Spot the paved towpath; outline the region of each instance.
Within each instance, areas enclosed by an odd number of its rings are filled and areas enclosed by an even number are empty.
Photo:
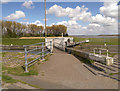
[[[25,81],[26,82],[30,84],[33,84],[38,86],[42,88],[49,89],[117,89],[118,87],[118,82],[115,80],[105,77],[101,76],[97,76],[95,75],[83,66],[83,64],[76,58],[73,55],[69,54],[66,53],[55,48],[54,49],[53,54],[54,55],[50,56],[49,60],[44,63],[45,64],[40,64],[38,68],[39,72],[39,75],[37,76],[26,77],[14,76],[14,78]]]

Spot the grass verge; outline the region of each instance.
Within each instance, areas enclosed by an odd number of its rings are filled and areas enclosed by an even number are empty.
[[[3,66],[2,69],[3,71],[7,71],[8,75],[9,74],[20,76],[25,76],[34,75],[38,75],[38,72],[35,66],[36,65],[32,65],[29,69],[29,72],[25,73],[24,68],[20,66],[12,68],[11,67],[7,67]]]
[[[44,39],[39,40],[41,39],[26,39],[12,38],[2,38],[2,44],[5,45],[12,45],[10,44],[17,45],[28,45],[37,43],[42,42],[44,42],[46,40]]]
[[[14,79],[11,77],[7,75],[6,76],[3,72],[2,77],[2,81],[4,81],[4,82],[13,84],[14,83],[20,82],[24,84],[26,84],[32,87],[33,87],[40,89],[44,89],[42,88],[41,88],[38,86],[31,84],[29,84],[25,82],[20,80]]]
[[[120,72],[116,73],[112,73],[108,74],[112,76],[113,75],[119,75],[120,73]]]
[[[2,81],[6,82],[7,83],[15,83],[19,81],[15,79],[14,79],[11,77],[7,75],[6,76],[3,72],[2,77]]]

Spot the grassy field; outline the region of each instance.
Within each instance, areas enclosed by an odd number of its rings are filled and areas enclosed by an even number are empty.
[[[28,45],[36,43],[42,42],[46,41],[43,39],[42,38],[40,42],[40,39],[25,39],[11,38],[3,38],[2,40],[2,44],[5,45],[12,45],[10,44],[17,45]]]
[[[118,45],[118,39],[116,38],[105,38],[107,39],[101,38],[86,38],[74,37],[75,42],[77,42],[85,40],[90,40],[90,43],[88,44],[93,45],[104,45],[105,41],[107,45]],[[27,45],[41,42],[44,42],[45,40],[43,37],[40,42],[40,39],[25,39],[11,38],[3,38],[2,40],[2,44],[5,45],[12,45],[10,44],[17,45]]]
[[[90,40],[89,46],[90,45],[104,45],[105,41],[107,45],[118,45],[118,39],[116,38],[105,38],[107,39],[101,38],[86,38],[74,37],[75,42],[77,42],[85,40]]]

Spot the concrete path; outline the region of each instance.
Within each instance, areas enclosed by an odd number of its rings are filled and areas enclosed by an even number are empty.
[[[53,55],[51,56],[50,57],[48,61],[43,64],[40,64],[38,68],[39,72],[39,75],[37,76],[26,77],[22,77],[14,76],[14,80],[15,78],[21,80],[22,80],[30,84],[33,84],[45,89],[118,89],[118,82],[115,80],[105,77],[101,76],[97,76],[95,75],[86,68],[83,65],[79,60],[72,55],[59,50],[54,48]]]

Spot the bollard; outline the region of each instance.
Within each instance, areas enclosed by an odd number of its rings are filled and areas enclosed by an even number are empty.
[[[28,68],[27,57],[27,47],[25,45],[25,72],[28,72]]]

